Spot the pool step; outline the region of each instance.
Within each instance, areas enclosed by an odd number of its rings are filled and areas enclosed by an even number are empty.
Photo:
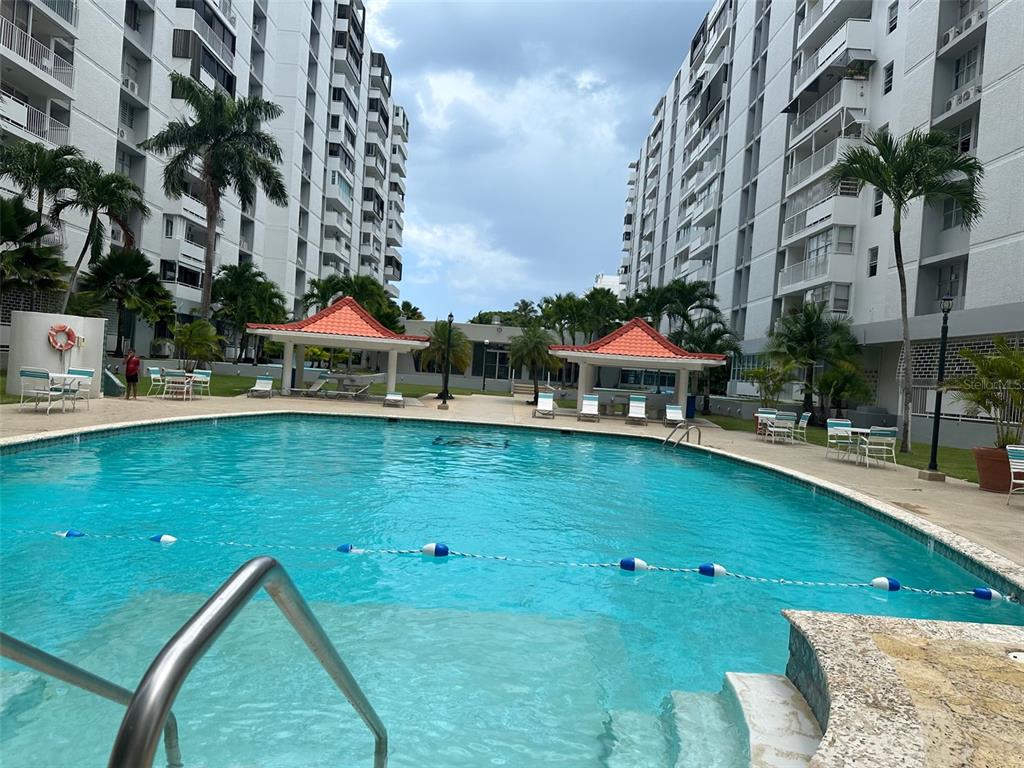
[[[674,768],[746,768],[749,762],[743,732],[732,704],[723,693],[673,691],[667,701],[666,715],[670,726],[670,761],[666,764]]]
[[[806,768],[821,740],[821,730],[806,701],[787,677],[778,675],[726,673],[726,688],[736,701],[746,728],[750,754],[750,768]]]
[[[669,754],[669,742],[662,719],[654,714],[631,710],[614,710],[609,712],[604,739],[606,750],[601,764],[603,768],[668,768],[671,764]]]

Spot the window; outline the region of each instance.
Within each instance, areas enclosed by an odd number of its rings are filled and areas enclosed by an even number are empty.
[[[129,128],[134,128],[135,111],[134,107],[130,106],[123,101],[120,105],[120,110],[119,119],[121,124]]]
[[[943,204],[943,230],[951,229],[962,225],[963,221],[963,213],[961,207],[955,200],[947,198]]]
[[[832,300],[832,304],[831,308],[833,312],[846,314],[849,309],[850,285],[846,284],[837,284],[833,286]]]
[[[331,142],[328,145],[328,153],[330,157],[340,157],[341,153],[341,146],[339,143]]]
[[[173,217],[169,216],[164,216],[164,237],[169,239],[173,238],[174,224]]]
[[[163,281],[170,281],[172,282],[176,280],[177,266],[176,262],[171,260],[160,260],[160,279]]]
[[[968,119],[957,127],[954,132],[956,138],[958,150],[962,153],[970,152],[972,145],[972,141],[973,129],[972,120]]]
[[[341,120],[340,115],[330,115],[330,128],[333,130],[339,130],[341,126]]]
[[[894,2],[888,7],[888,14],[887,33],[890,34],[897,29],[898,21],[898,0]]]
[[[338,87],[332,87],[332,93],[331,100],[341,102],[343,98],[344,93],[342,88]]]
[[[883,207],[883,195],[881,190],[875,187],[874,191],[873,214],[876,217],[881,215]]]
[[[937,289],[936,299],[940,299],[947,294],[955,298],[961,296],[964,283],[963,279],[964,264],[959,262],[947,266],[941,267],[938,272]]]
[[[892,91],[894,75],[894,66],[893,62],[891,62],[885,66],[883,72],[883,94],[887,94]]]
[[[853,254],[854,232],[854,227],[850,226],[838,226],[834,228],[836,232],[834,250],[836,253],[849,254]]]
[[[131,176],[132,160],[132,156],[122,150],[118,150],[115,160],[115,169],[117,172],[127,176]]]
[[[868,252],[868,277],[873,277],[877,275],[878,271],[879,248],[877,247],[871,247]]]
[[[957,59],[955,63],[954,90],[958,90],[964,87],[973,81],[976,77],[978,73],[978,46],[967,52],[965,55]]]
[[[829,229],[808,239],[805,254],[805,261],[817,261],[827,259],[829,253],[831,249],[833,230]]]

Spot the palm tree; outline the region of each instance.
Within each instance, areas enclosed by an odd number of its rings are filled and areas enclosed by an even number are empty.
[[[708,312],[713,315],[718,313],[716,302],[717,298],[710,283],[706,281],[700,280],[689,282],[683,279],[677,279],[666,285],[670,300],[664,311],[671,323],[672,319],[680,319],[685,324],[691,322],[695,315]]]
[[[201,318],[208,319],[211,313],[214,256],[217,222],[220,216],[223,195],[229,187],[235,191],[243,207],[252,206],[259,186],[263,189],[270,201],[279,205],[287,204],[286,186],[278,166],[282,160],[281,148],[273,136],[263,129],[263,123],[278,118],[284,112],[280,106],[259,97],[235,98],[220,90],[209,90],[188,76],[172,71],[170,77],[174,94],[182,99],[193,114],[170,122],[158,133],[138,144],[143,149],[170,157],[163,170],[163,189],[168,198],[178,199],[189,187],[192,170],[197,164],[199,178],[204,190],[206,213],[206,238],[204,278],[202,286]]]
[[[197,363],[218,360],[221,356],[221,343],[225,340],[218,335],[214,326],[207,320],[199,319],[187,324],[176,325],[174,329],[174,341],[183,360],[185,369],[190,371],[195,369]]]
[[[141,188],[123,174],[104,171],[99,163],[87,160],[79,160],[73,166],[69,185],[70,196],[57,199],[52,208],[51,217],[59,220],[61,214],[70,207],[88,217],[88,222],[85,241],[73,267],[63,301],[62,311],[66,309],[67,303],[76,281],[90,251],[93,258],[99,258],[103,252],[106,230],[99,216],[105,216],[119,226],[125,234],[125,247],[130,250],[134,247],[134,235],[128,223],[129,217],[135,212],[146,218],[150,212],[144,200]]]
[[[308,312],[314,306],[319,310],[325,309],[333,304],[340,297],[347,295],[346,291],[350,284],[343,276],[332,274],[324,278],[315,278],[310,281],[308,289],[301,298],[304,310]]]
[[[532,404],[536,404],[539,396],[539,373],[542,369],[555,370],[561,367],[562,361],[550,354],[549,347],[554,343],[554,339],[541,326],[538,322],[534,321],[523,327],[522,333],[511,341],[509,347],[509,361],[516,370],[526,367],[533,382],[534,392]]]
[[[449,324],[442,320],[436,320],[429,335],[429,345],[419,353],[419,364],[421,371],[432,365],[439,371],[443,373],[448,345]],[[470,365],[472,354],[472,346],[464,332],[453,325],[451,329],[450,368],[458,372],[463,371]]]
[[[822,374],[817,383],[816,390],[822,405],[823,416],[828,417],[830,408],[835,408],[835,418],[843,418],[842,410],[844,401],[863,401],[870,397],[872,393],[870,386],[861,371],[861,367],[857,362],[844,360],[838,362]]]
[[[740,354],[741,350],[738,340],[732,331],[725,323],[720,313],[714,312],[687,323],[681,328],[669,335],[670,340],[688,351],[712,354]],[[703,380],[703,391],[702,414],[710,414],[710,394],[713,371],[724,370],[716,368],[702,371],[699,375]],[[685,375],[684,371],[679,375]]]
[[[622,317],[622,306],[614,292],[609,289],[594,287],[583,296],[583,325],[586,329],[591,341],[610,332]]]
[[[790,361],[804,368],[803,411],[813,412],[814,368],[819,361],[832,364],[842,360],[851,360],[859,354],[860,347],[852,331],[850,318],[836,316],[822,305],[815,302],[806,302],[795,312],[780,319],[777,327],[768,336],[768,350],[773,356]]]
[[[59,246],[44,244],[43,238],[53,233],[46,223],[40,225],[21,195],[11,198],[0,198],[0,285],[4,289],[20,289],[32,294],[30,309],[35,310],[38,292],[59,290],[65,287],[65,276],[68,270],[61,257]]]
[[[112,249],[109,253],[95,260],[81,278],[81,286],[84,293],[90,294],[100,301],[116,303],[117,317],[115,354],[120,355],[122,351],[122,330],[126,312],[135,312],[141,314],[149,321],[172,320],[176,311],[172,295],[163,287],[148,258],[142,252],[132,249]]]
[[[520,299],[514,306],[512,312],[515,318],[515,324],[521,326],[525,326],[538,316],[538,311],[533,301],[526,299]]]
[[[762,407],[775,407],[785,386],[795,380],[798,365],[791,361],[782,359],[773,360],[769,359],[764,366],[752,369],[747,374],[747,379],[757,386]]]
[[[247,350],[248,342],[246,329],[249,322],[274,322],[283,321],[286,315],[284,307],[285,300],[283,295],[261,270],[256,269],[250,262],[237,265],[224,265],[218,272],[212,288],[212,301],[218,305],[213,317],[221,322],[238,339],[236,361],[240,361]],[[269,305],[275,308],[269,312],[257,312],[258,302],[265,302],[269,296],[272,300]],[[275,303],[279,295],[281,304]],[[273,314],[267,319],[264,314]],[[269,284],[270,290],[264,287]]]
[[[45,196],[57,197],[62,191],[71,185],[71,172],[76,162],[81,156],[81,151],[74,146],[64,145],[49,149],[41,143],[19,142],[15,144],[0,146],[0,178],[9,177],[22,191],[25,196],[36,198],[36,225],[42,225]]]
[[[414,305],[409,300],[404,300],[401,302],[400,309],[401,315],[408,320],[423,320],[425,318],[420,308]]]
[[[268,279],[263,279],[255,287],[250,295],[248,311],[251,319],[247,322],[266,323],[283,323],[287,318],[286,298],[274,282]],[[266,337],[259,335],[256,339],[256,347],[254,351],[254,362],[262,359]]]
[[[893,209],[892,225],[894,256],[900,288],[903,358],[903,415],[900,451],[905,453],[911,450],[912,372],[907,287],[901,239],[901,226],[911,203],[919,199],[930,205],[952,199],[961,211],[961,227],[970,228],[982,216],[983,202],[980,186],[984,173],[983,165],[974,157],[960,151],[953,137],[941,132],[925,133],[915,129],[899,138],[891,136],[887,130],[883,129],[866,136],[866,146],[849,147],[829,174],[836,189],[844,181],[856,181],[859,191],[866,184],[873,186],[889,199]]]

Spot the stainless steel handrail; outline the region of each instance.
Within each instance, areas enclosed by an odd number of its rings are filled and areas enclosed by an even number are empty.
[[[672,430],[662,443],[662,449],[670,442],[672,438],[679,429],[684,429],[684,431],[677,439],[673,445],[678,446],[684,438],[690,443],[690,434],[692,430],[696,430],[697,434],[697,445],[701,444],[702,435],[700,427],[695,424],[691,424],[684,422],[679,422]]]
[[[123,705],[128,705],[133,695],[131,691],[5,633],[0,632],[0,655],[32,669],[63,681],[68,684]],[[178,739],[177,723],[172,711],[168,713],[163,731],[168,768],[183,768]]]
[[[375,739],[374,768],[385,768],[387,761],[387,736],[386,729],[305,601],[282,566],[273,557],[261,556],[252,559],[240,567],[171,639],[160,652],[143,677],[129,704],[115,740],[107,768],[147,768],[152,765],[160,730],[183,683],[193,667],[255,594],[264,588],[371,731]]]

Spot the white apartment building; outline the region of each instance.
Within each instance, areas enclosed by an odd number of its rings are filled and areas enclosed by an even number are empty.
[[[754,394],[743,374],[757,363],[768,333],[779,317],[811,300],[850,317],[865,348],[864,369],[876,392],[875,405],[898,413],[897,383],[902,375],[898,283],[893,257],[891,207],[871,188],[831,188],[825,176],[846,147],[860,143],[867,132],[886,126],[897,135],[914,128],[946,130],[985,164],[985,216],[971,231],[963,230],[956,207],[913,205],[902,226],[902,245],[908,275],[916,414],[931,408],[940,321],[938,298],[948,293],[956,298],[950,318],[951,367],[959,366],[958,346],[986,346],[995,333],[1024,338],[1024,45],[1024,0],[717,0],[690,42],[682,65],[653,111],[653,124],[636,161],[630,163],[620,278],[627,295],[678,278],[711,280],[723,310],[748,353],[734,365],[730,394]]]
[[[173,201],[162,193],[163,160],[138,149],[136,144],[182,113],[183,102],[173,97],[168,72],[187,73],[209,88],[223,89],[236,97],[258,95],[282,105],[285,114],[268,126],[283,150],[283,172],[289,196],[288,206],[274,206],[260,193],[254,205],[244,210],[231,192],[226,196],[217,235],[216,266],[252,262],[279,285],[296,317],[304,316],[301,298],[312,279],[333,274],[369,274],[398,296],[409,124],[404,109],[391,100],[391,73],[384,56],[371,50],[367,41],[363,0],[3,0],[0,9],[0,124],[1,140],[72,144],[108,169],[124,172],[143,188],[152,217],[131,222],[138,246],[150,257],[184,317],[199,305],[206,229],[198,177],[192,194]],[[62,233],[68,259],[73,261],[84,240],[84,221],[69,216]],[[146,353],[149,338],[144,330],[136,335],[137,346]],[[124,239],[115,226],[110,239],[115,246]]]

